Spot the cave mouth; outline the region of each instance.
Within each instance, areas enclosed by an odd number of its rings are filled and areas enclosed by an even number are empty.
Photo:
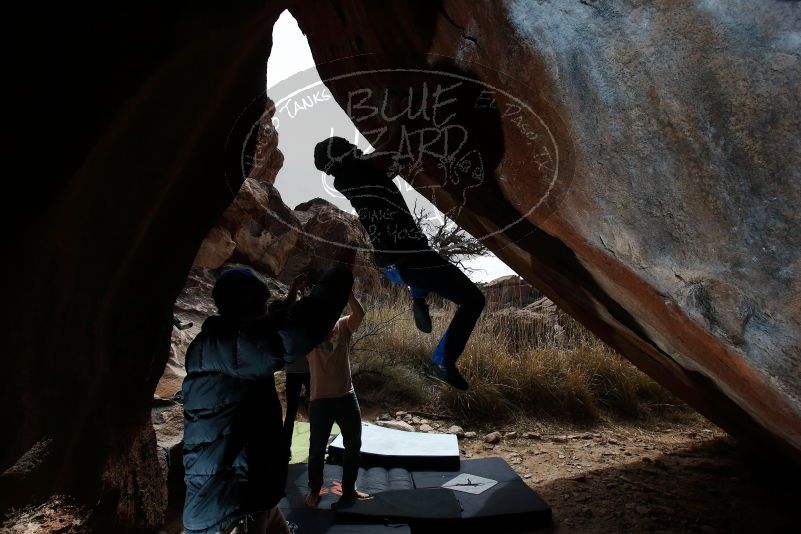
[[[520,418],[555,417],[573,424],[595,424],[607,417],[638,418],[662,405],[670,407],[663,411],[682,415],[688,409],[578,325],[484,247],[483,243],[463,231],[409,183],[396,176],[393,180],[432,241],[477,252],[451,258],[482,285],[489,304],[476,337],[486,338],[467,356],[478,365],[487,365],[487,358],[478,354],[500,344],[506,371],[499,379],[507,389],[522,388],[517,395],[503,396],[499,408],[480,405],[475,411],[458,399],[442,402],[439,393],[433,394],[419,370],[419,353],[433,353],[436,336],[426,338],[409,334],[410,320],[407,297],[399,287],[388,284],[371,259],[370,245],[350,203],[332,187],[329,177],[316,169],[311,156],[315,140],[337,135],[350,139],[368,155],[378,150],[368,142],[321,80],[305,39],[289,12],[284,12],[276,22],[267,74],[267,111],[249,131],[253,155],[242,159],[251,164],[241,189],[202,243],[184,287],[175,302],[176,326],[172,331],[170,356],[156,390],[152,417],[157,438],[159,459],[167,474],[171,517],[176,522],[183,486],[180,466],[181,426],[180,386],[185,374],[183,362],[188,345],[215,308],[210,296],[215,277],[228,268],[247,266],[262,276],[276,299],[284,296],[293,277],[303,271],[318,272],[337,262],[344,250],[358,248],[357,289],[379,319],[368,322],[371,333],[359,348],[369,357],[354,357],[354,379],[366,412],[423,410],[432,405],[462,425],[486,424],[493,416],[510,421]],[[513,373],[533,372],[531,383],[548,380],[538,366],[524,367],[511,356],[514,351],[533,355],[544,366],[543,353],[582,353],[610,374],[610,380],[631,383],[603,395],[589,377],[573,377],[577,391],[562,390],[556,396],[562,400],[541,411],[511,408],[524,396],[545,398],[544,388],[517,383]],[[429,104],[440,109],[439,116],[426,106],[442,79],[416,79],[395,116],[413,117],[428,114],[430,123],[440,122],[449,102]],[[501,157],[499,153],[468,152],[454,164],[459,177],[451,176],[454,186],[484,171],[483,165]],[[433,296],[431,304],[438,330],[444,330],[446,317],[453,314],[454,307]],[[476,125],[452,120],[438,127],[454,133]],[[388,361],[380,349],[381,344],[396,347],[397,355]],[[564,376],[580,359],[562,356]],[[477,104],[489,105],[489,96],[480,89]],[[392,107],[381,96],[381,112],[387,114]],[[432,194],[437,188],[423,185],[420,190]],[[276,376],[283,395],[283,371]],[[465,206],[456,201],[454,216]],[[427,132],[434,130],[430,124],[417,129]],[[490,150],[502,150],[496,142]],[[434,153],[434,142],[426,151]]]
[[[209,294],[216,277],[227,268],[247,266],[262,276],[276,299],[284,296],[293,277],[303,271],[320,271],[337,262],[344,249],[358,248],[357,289],[378,319],[367,321],[370,333],[359,349],[370,356],[353,356],[354,380],[368,418],[385,418],[384,411],[399,412],[434,410],[447,413],[452,423],[475,426],[550,417],[585,430],[610,419],[636,420],[658,414],[699,425],[689,408],[661,388],[564,313],[452,221],[407,182],[396,176],[394,181],[432,240],[445,231],[444,243],[449,246],[471,243],[478,254],[451,258],[480,282],[488,301],[486,316],[479,325],[475,349],[469,349],[466,358],[480,368],[492,364],[486,353],[498,349],[504,371],[482,395],[500,395],[500,403],[466,402],[445,393],[434,393],[420,371],[420,354],[433,353],[436,336],[429,339],[409,333],[411,318],[405,291],[388,283],[371,260],[371,247],[350,203],[331,186],[330,179],[314,167],[310,151],[316,139],[337,134],[349,138],[367,154],[376,151],[321,81],[305,40],[290,15],[285,11],[276,23],[267,78],[268,111],[250,131],[255,140],[248,173],[239,192],[201,244],[184,287],[174,305],[178,325],[172,332],[170,357],[156,389],[152,415],[162,465],[168,474],[170,517],[177,523],[183,489],[180,465],[181,410],[179,389],[184,375],[183,360],[188,345],[215,308]],[[430,303],[438,330],[443,330],[455,307],[433,296]],[[431,80],[424,80],[409,91],[402,115],[424,114],[407,110]],[[459,171],[469,178],[472,164],[482,164],[502,157],[497,153],[466,160]],[[534,411],[518,405],[524,397],[541,399]],[[598,386],[592,372],[619,386]],[[555,355],[551,377],[545,376],[548,355]],[[394,346],[396,354],[388,360],[382,345]],[[283,399],[284,372],[277,373],[277,383]],[[522,364],[515,353],[531,356],[534,363]],[[518,375],[531,374],[530,382],[519,382]],[[410,419],[416,429],[429,424]],[[432,186],[422,186],[424,192],[436,191]],[[558,385],[561,380],[571,382],[571,386]],[[517,389],[512,396],[500,393]],[[480,92],[481,103],[488,97]],[[282,54],[284,41],[290,42]]]
[[[354,123],[356,112],[334,99],[326,84],[331,82],[322,80],[313,59],[308,41],[289,11],[284,11],[276,22],[273,33],[273,43],[267,73],[267,95],[274,104],[272,122],[277,131],[278,149],[283,157],[282,165],[273,183],[286,206],[294,207],[320,198],[351,214],[355,213],[349,201],[333,188],[331,177],[316,169],[311,154],[315,142],[335,135],[350,140],[367,155],[374,154],[377,150],[364,136]],[[431,188],[423,187],[415,189],[414,180],[406,181],[398,173],[393,180],[399,188],[406,203],[414,211],[424,212],[426,222],[442,224],[446,216],[432,202]],[[467,267],[475,281],[488,281],[515,272],[489,251],[484,255],[468,259]],[[396,115],[422,114],[420,98],[431,98],[432,89],[426,89],[410,87],[404,110]],[[298,228],[288,220],[287,225],[294,229]]]

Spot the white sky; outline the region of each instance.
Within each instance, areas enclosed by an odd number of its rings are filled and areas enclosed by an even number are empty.
[[[316,84],[323,90],[307,40],[289,11],[284,11],[275,24],[273,31],[273,48],[268,61],[267,78],[267,93],[278,104],[276,114],[278,120],[279,148],[285,156],[284,164],[276,180],[276,185],[286,204],[291,207],[316,197],[322,197],[350,212],[352,208],[347,201],[325,184],[326,177],[314,168],[311,152],[316,142],[334,134],[353,140],[361,149],[369,151],[369,145],[360,135],[346,114],[333,101],[315,106],[316,112],[314,119],[308,113],[305,118],[299,114],[289,121],[288,108],[283,110],[279,102],[287,93],[287,88],[280,83],[300,73],[298,85],[290,82],[291,90]],[[472,260],[468,265],[477,270],[469,276],[475,281],[488,281],[514,272],[493,255]],[[417,201],[432,212],[437,209],[403,180],[396,180],[408,204],[413,207]]]

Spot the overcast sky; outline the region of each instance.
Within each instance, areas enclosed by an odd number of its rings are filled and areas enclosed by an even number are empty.
[[[352,213],[351,204],[330,186],[330,179],[314,167],[312,153],[314,145],[320,140],[336,135],[349,139],[367,152],[372,148],[359,133],[347,115],[328,94],[317,73],[307,40],[288,11],[284,11],[274,26],[272,51],[268,62],[267,93],[276,103],[275,121],[279,135],[279,148],[285,157],[284,164],[277,177],[275,184],[286,204],[293,208],[298,204],[316,197],[323,198]],[[470,266],[478,270],[469,275],[476,281],[488,281],[514,272],[494,255],[472,260]],[[437,209],[404,181],[396,177],[396,182],[410,207],[423,206],[434,217],[441,216]],[[292,95],[301,88],[303,94]]]

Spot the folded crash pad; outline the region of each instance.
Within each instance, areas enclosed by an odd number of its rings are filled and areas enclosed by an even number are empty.
[[[362,466],[400,467],[411,469],[424,469],[455,470],[459,468],[459,448],[456,436],[451,434],[421,433],[397,430],[367,423],[362,423]],[[329,462],[341,463],[344,450],[342,436],[337,436],[329,446]]]

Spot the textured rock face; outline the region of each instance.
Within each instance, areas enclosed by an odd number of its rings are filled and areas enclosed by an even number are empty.
[[[233,239],[230,232],[225,227],[215,226],[204,239],[196,256],[194,261],[194,265],[201,268],[205,268],[216,269],[222,266],[228,258],[230,258],[237,247],[237,243]]]
[[[457,183],[428,157],[413,175],[413,185],[422,191],[435,184],[434,202],[444,211],[463,205],[455,220],[475,236],[488,236],[485,243],[521,275],[652,376],[733,434],[801,457],[801,277],[799,273],[801,244],[801,153],[799,103],[801,76],[800,3],[703,0],[660,3],[529,1],[447,1],[411,7],[401,2],[384,2],[379,10],[355,0],[294,7],[293,12],[308,37],[322,77],[339,103],[350,111],[362,133],[377,147],[398,146],[406,131],[418,131],[419,121],[392,113],[402,109],[414,76],[434,89],[443,77],[416,73],[434,68],[493,86],[494,117],[464,86],[453,93],[477,105],[454,110],[471,132],[490,132],[474,144],[483,164],[475,181]],[[542,122],[521,135],[521,125],[507,110],[522,99]],[[536,143],[544,158],[531,158],[532,143]],[[354,71],[368,72],[358,77],[330,78]],[[559,189],[541,193],[557,181]],[[543,206],[529,209],[546,196]]]
[[[283,162],[283,156],[277,147],[278,141],[277,134],[271,123],[274,110],[272,102],[268,100],[265,113],[258,125],[257,138],[252,167],[233,200],[220,219],[219,224],[212,229],[204,240],[194,262],[195,267],[217,269],[230,259],[243,261],[269,276],[277,277],[299,243],[298,227],[299,223],[292,210],[285,205],[273,184]]]
[[[315,277],[333,265],[339,263],[349,250],[353,248],[357,249],[355,271],[357,285],[362,291],[377,287],[381,282],[381,276],[377,270],[372,259],[371,246],[364,230],[356,216],[346,213],[334,205],[323,199],[317,198],[294,207],[295,214],[301,222],[301,233],[303,237],[303,245],[293,265],[287,267],[287,271],[280,277],[287,282],[293,277],[300,266]]]
[[[219,269],[229,262],[243,263],[259,271],[268,277],[288,283],[303,271],[308,272],[313,278],[339,261],[350,247],[359,250],[357,274],[361,279],[361,285],[372,286],[378,277],[368,252],[369,242],[356,217],[346,213],[327,201],[317,198],[301,204],[293,210],[284,203],[279,192],[273,185],[283,162],[283,156],[278,147],[278,135],[271,121],[275,110],[272,102],[268,100],[266,110],[259,123],[257,143],[254,149],[253,165],[231,204],[222,215],[218,223],[205,237],[194,262],[195,269]]]
[[[314,277],[338,262],[349,248],[359,249],[357,276],[366,277],[365,283],[377,277],[369,253],[369,242],[356,217],[321,199],[316,199],[300,205],[293,210],[284,204],[279,193],[270,182],[260,182],[247,177],[230,207],[224,212],[219,224],[205,238],[195,262],[195,267],[217,269],[229,262],[239,262],[252,267],[269,277],[288,283],[302,271],[310,273]]]
[[[298,233],[292,229],[299,225],[292,211],[283,203],[277,190],[269,182],[260,182],[247,178],[232,204],[222,216],[222,225],[228,229],[236,246],[234,251],[250,264],[272,276],[277,276],[282,270],[288,258],[298,243]]]

